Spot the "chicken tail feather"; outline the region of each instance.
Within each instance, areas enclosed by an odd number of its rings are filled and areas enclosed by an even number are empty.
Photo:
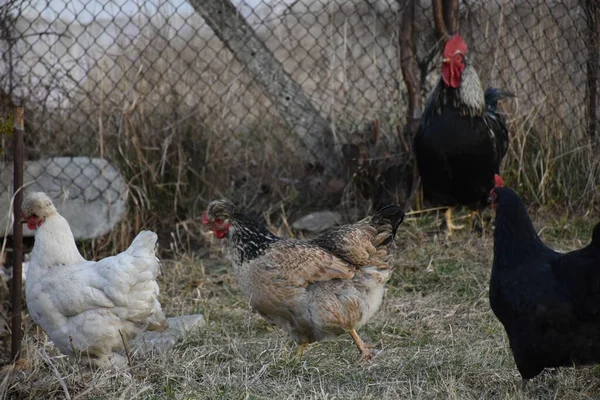
[[[484,96],[485,96],[485,104],[495,112],[496,112],[497,108],[498,101],[508,98],[515,97],[513,93],[500,88],[488,88],[485,92]]]
[[[133,256],[141,256],[149,254],[154,254],[156,245],[158,239],[157,234],[151,231],[141,231],[135,238],[125,253],[129,254]]]
[[[379,230],[387,225],[391,226],[391,234],[378,245],[386,245],[393,241],[397,232],[398,227],[404,219],[405,215],[404,211],[402,207],[398,205],[388,205],[379,210],[371,219],[371,224]]]

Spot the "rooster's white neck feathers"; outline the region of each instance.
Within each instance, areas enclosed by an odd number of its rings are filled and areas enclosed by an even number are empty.
[[[459,87],[459,95],[462,102],[467,106],[473,110],[483,112],[485,108],[485,101],[484,92],[478,75],[475,69],[470,64],[466,64],[461,76],[461,83]]]

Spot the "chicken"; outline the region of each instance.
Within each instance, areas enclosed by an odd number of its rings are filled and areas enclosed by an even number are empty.
[[[490,195],[496,211],[496,223],[494,237],[494,257],[489,294],[491,308],[505,328],[517,367],[523,379],[522,387],[545,368],[552,367],[593,364],[600,362],[600,222],[595,226],[591,243],[582,249],[563,254],[555,251],[544,244],[534,229],[526,209],[518,195],[512,189],[501,187],[501,179]]]
[[[356,331],[373,317],[381,306],[384,294],[384,286],[392,272],[390,265],[392,255],[390,251],[398,227],[405,215],[401,207],[393,205],[384,208],[370,218],[355,224],[333,228],[310,241],[282,238],[273,234],[262,224],[251,220],[226,199],[211,202],[203,216],[203,222],[211,228],[217,238],[227,239],[234,271],[241,291],[248,299],[251,305],[266,321],[283,329],[299,344],[298,355],[302,354],[307,344],[337,336],[348,331],[364,358],[369,359],[372,353],[359,336]]]
[[[484,93],[476,69],[466,60],[467,46],[461,36],[457,34],[446,43],[443,55],[442,77],[430,95],[414,140],[414,149],[418,168],[423,186],[425,199],[435,206],[449,207],[446,213],[446,225],[450,235],[454,229],[463,228],[453,224],[451,216],[453,207],[460,205],[473,209],[472,218],[486,205],[489,192],[494,186],[494,175],[499,173],[500,164],[508,149],[509,138],[504,116],[496,110],[498,101],[514,95],[501,89],[490,88]]]
[[[58,213],[51,200],[45,193],[35,192],[28,195],[22,205],[23,220],[31,230],[35,230],[35,241],[27,272],[25,289],[28,310],[32,318],[48,335],[62,353],[72,356],[80,356],[83,364],[101,367],[115,366],[120,368],[126,364],[126,359],[121,353],[125,343],[144,330],[164,330],[167,324],[158,299],[159,289],[156,278],[159,273],[159,262],[155,254],[157,235],[149,231],[140,232],[126,251],[115,256],[103,259],[97,262],[85,260],[79,253],[68,222]]]

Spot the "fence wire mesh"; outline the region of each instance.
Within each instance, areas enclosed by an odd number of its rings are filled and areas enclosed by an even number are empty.
[[[292,164],[315,157],[307,143],[322,130],[306,126],[305,140],[282,110],[266,82],[279,80],[279,75],[260,77],[261,64],[271,61],[257,57],[251,63],[238,59],[239,43],[226,40],[227,32],[214,32],[222,16],[210,15],[210,4],[224,5],[227,1],[109,1],[88,0],[8,1],[0,9],[1,81],[0,106],[2,123],[8,123],[12,105],[22,101],[26,104],[26,161],[57,157],[101,157],[116,165],[142,199],[153,197],[145,183],[135,177],[151,170],[150,182],[198,200],[211,180],[222,182],[217,192],[247,189],[247,193],[272,190],[269,180],[294,182],[310,172],[283,168],[257,184],[251,177],[263,176],[271,158],[284,159]],[[334,0],[236,0],[236,12],[224,18],[248,25],[280,66],[300,88],[308,103],[331,128],[335,144],[333,151],[342,153],[344,143],[359,143],[365,131],[376,138],[380,156],[393,160],[404,158],[409,147],[400,133],[405,122],[407,89],[402,77],[400,39],[402,15],[409,3],[405,0]],[[470,58],[484,84],[510,90],[518,97],[506,107],[513,125],[523,125],[551,141],[575,137],[582,144],[589,140],[597,101],[598,49],[598,5],[592,0],[467,0],[460,2],[460,31],[469,45]],[[431,0],[417,0],[413,22],[413,41],[423,100],[439,78],[440,48],[435,28]],[[71,169],[55,163],[79,190],[69,194],[77,197],[94,185],[93,179],[80,179],[87,171],[79,158]],[[2,135],[2,148],[11,145],[9,135]],[[300,122],[310,110],[290,110],[298,113]],[[3,152],[4,162],[10,161],[11,151]],[[0,191],[11,190],[2,180]],[[96,193],[109,187],[103,183]]]

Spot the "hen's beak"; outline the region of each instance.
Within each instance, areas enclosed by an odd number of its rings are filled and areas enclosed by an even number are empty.
[[[20,225],[21,224],[23,224],[27,223],[27,218],[23,217],[22,216],[19,220]]]
[[[443,63],[450,63],[451,59],[449,58],[443,58]]]

